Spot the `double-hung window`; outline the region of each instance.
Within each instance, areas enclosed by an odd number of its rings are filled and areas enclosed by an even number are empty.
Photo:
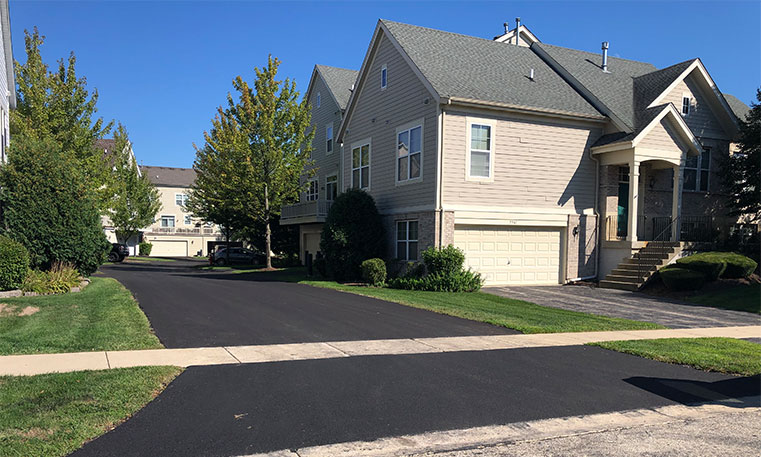
[[[175,226],[175,217],[174,215],[170,215],[166,216],[162,215],[161,218],[160,224],[162,228],[174,228]]]
[[[683,116],[689,115],[691,103],[691,98],[688,96],[683,96],[682,99],[682,105],[681,112]]]
[[[319,183],[317,179],[311,179],[308,183],[306,194],[306,201],[314,201],[318,200],[319,196]]]
[[[493,135],[493,125],[488,123],[472,122],[469,125],[469,140],[468,161],[468,178],[479,180],[490,179],[493,177]]]
[[[188,199],[188,195],[184,194],[176,194],[175,197],[175,202],[177,206],[184,207]]]
[[[334,201],[337,196],[338,187],[337,178],[337,174],[326,176],[326,200],[330,201]]]
[[[689,156],[686,161],[684,168],[684,180],[683,189],[689,191],[696,191],[707,192],[709,187],[710,160],[711,150],[707,146],[699,156]]]
[[[192,219],[191,215],[185,215],[184,218],[184,225],[192,225]]]
[[[418,260],[418,221],[411,220],[407,221],[397,221],[397,234],[396,232],[397,250],[396,257],[402,260],[413,261]]]
[[[328,154],[332,153],[333,149],[333,126],[334,125],[330,124],[326,126],[326,154]]]
[[[352,188],[364,189],[369,188],[370,182],[370,145],[369,142],[352,148]]]
[[[401,182],[420,178],[421,174],[422,140],[422,126],[418,126],[398,132],[397,137],[397,181]]]

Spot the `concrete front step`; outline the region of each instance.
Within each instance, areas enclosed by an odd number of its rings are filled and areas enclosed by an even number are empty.
[[[622,282],[626,283],[639,284],[645,280],[648,275],[643,276],[643,281],[640,281],[640,278],[637,276],[629,276],[610,274],[605,277],[604,281]]]
[[[646,279],[656,271],[655,269],[645,270],[642,271],[640,277],[640,272],[636,271],[621,270],[615,269],[604,278],[607,279],[621,280],[626,279],[639,280],[641,276],[641,278]]]
[[[639,287],[638,283],[634,283],[615,281],[610,281],[606,279],[599,282],[599,286],[605,288],[617,289],[622,290],[633,291],[637,291]]]

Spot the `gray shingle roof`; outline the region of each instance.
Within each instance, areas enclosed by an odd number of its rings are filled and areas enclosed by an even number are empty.
[[[663,104],[648,108],[647,108],[637,113],[637,127],[632,133],[620,132],[604,135],[597,140],[593,145],[593,147],[616,143],[623,143],[631,141],[645,129],[669,104]]]
[[[692,59],[634,78],[634,95],[635,109],[640,110],[644,109],[657,97],[667,89],[671,83],[687,69],[696,59]]]
[[[356,81],[358,75],[358,71],[322,65],[315,65],[329,89],[333,94],[341,110],[345,110],[351,94],[351,89]]]
[[[727,102],[734,113],[736,117],[744,121],[747,114],[751,108],[742,101],[736,97],[730,94],[724,94],[724,96]]]
[[[506,104],[519,107],[598,117],[602,115],[530,49],[484,39],[384,20],[380,20],[441,97],[451,97]],[[535,72],[535,80],[531,81],[528,76],[532,68]]]
[[[196,172],[191,168],[178,168],[154,166],[140,166],[142,173],[148,176],[148,179],[155,185],[159,186],[182,187],[190,187],[194,182],[196,178]]]
[[[634,79],[657,70],[652,64],[613,57],[608,57],[608,74],[602,71],[600,54],[554,46],[543,43],[536,43],[531,47],[537,47],[545,52],[591,93],[630,129],[634,130],[636,126],[634,99]]]

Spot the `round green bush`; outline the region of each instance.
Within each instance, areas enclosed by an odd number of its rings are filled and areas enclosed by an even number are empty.
[[[320,248],[324,256],[328,273],[339,281],[361,278],[360,264],[367,259],[383,257],[385,245],[385,231],[373,198],[366,191],[351,189],[339,195],[333,203],[324,224],[321,237]]]
[[[152,243],[146,242],[142,242],[140,243],[139,244],[139,255],[142,256],[149,256],[151,252],[153,247]]]
[[[5,236],[0,235],[0,290],[11,290],[19,288],[28,274],[30,261],[30,257],[26,248],[21,244]]]
[[[725,258],[726,264],[726,268],[723,274],[723,278],[747,278],[755,271],[758,266],[758,263],[752,259],[743,255],[736,253],[726,253]]]
[[[379,258],[373,258],[364,261],[361,265],[361,269],[362,279],[367,283],[374,286],[381,286],[385,284],[387,274],[385,262]]]
[[[451,244],[441,249],[431,247],[422,252],[422,257],[427,270],[431,274],[453,274],[461,271],[465,260],[464,252]]]
[[[685,290],[695,290],[701,288],[705,280],[705,276],[702,272],[673,265],[669,265],[669,266],[662,268],[658,273],[666,287],[672,290],[676,290],[680,291]]]
[[[726,263],[720,260],[715,259],[697,258],[693,258],[700,255],[699,254],[676,260],[678,265],[683,268],[702,273],[707,281],[714,281],[718,279],[726,269]]]

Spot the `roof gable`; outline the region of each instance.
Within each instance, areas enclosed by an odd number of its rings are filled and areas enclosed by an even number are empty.
[[[532,33],[525,25],[520,25],[517,29],[513,29],[508,31],[502,35],[494,37],[494,41],[509,44],[515,45],[516,30],[518,30],[519,45],[527,47],[536,42],[540,42],[537,36]]]
[[[194,184],[196,177],[196,173],[194,169],[190,168],[182,168],[151,166],[140,166],[141,171],[145,174],[152,183],[157,186],[180,187],[190,187]]]
[[[316,65],[312,79],[318,73],[329,90],[338,107],[342,110],[346,109],[351,93],[359,72],[355,70],[341,68],[322,65]],[[313,83],[310,80],[310,89]]]

